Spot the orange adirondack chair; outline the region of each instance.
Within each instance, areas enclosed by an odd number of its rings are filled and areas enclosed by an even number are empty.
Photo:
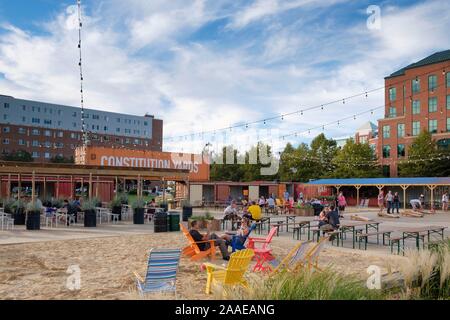
[[[183,255],[188,256],[194,261],[199,260],[205,258],[209,256],[211,260],[214,260],[216,251],[215,248],[215,240],[209,240],[196,242],[192,237],[188,229],[184,225],[180,223],[180,228],[183,233],[186,237],[189,243],[189,245],[184,248],[182,252]],[[198,246],[198,243],[207,243],[210,242],[210,248],[202,252]]]

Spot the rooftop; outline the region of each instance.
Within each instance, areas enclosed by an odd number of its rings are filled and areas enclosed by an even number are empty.
[[[406,70],[424,66],[428,65],[442,62],[450,60],[450,50],[444,50],[446,51],[437,52],[417,62],[411,64],[397,71],[386,77],[384,78],[386,79],[398,76],[404,75]]]
[[[360,185],[364,186],[385,185],[389,186],[398,185],[446,185],[450,187],[450,177],[406,177],[402,178],[361,178],[339,179],[321,179],[312,181],[307,184],[314,185],[330,186],[341,185],[341,186],[348,185]]]

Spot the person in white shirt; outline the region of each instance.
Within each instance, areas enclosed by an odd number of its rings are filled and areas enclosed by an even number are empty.
[[[265,206],[266,202],[265,198],[263,197],[265,196],[261,196],[259,200],[259,205],[261,208]]]
[[[449,198],[447,190],[442,196],[442,209],[443,211],[447,211],[448,210],[448,206]]]
[[[233,200],[229,206],[224,210],[224,215],[225,215],[224,219],[230,219],[228,220],[234,219],[238,217],[238,213],[236,201]]]
[[[413,199],[409,201],[411,202],[410,203],[413,209],[413,211],[418,211],[416,210],[422,209],[422,205],[420,200],[418,199]]]

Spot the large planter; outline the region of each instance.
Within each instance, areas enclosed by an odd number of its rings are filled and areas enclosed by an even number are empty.
[[[97,217],[96,210],[87,210],[85,211],[84,212],[84,227],[96,227],[96,219]]]
[[[133,214],[133,223],[136,224],[144,224],[144,208],[135,208]]]
[[[40,218],[41,212],[39,211],[31,211],[27,213],[26,224],[26,229],[29,230],[40,230]]]
[[[21,208],[17,208],[19,209],[16,209],[13,215],[14,219],[14,224],[17,225],[25,225],[26,216],[25,209]]]
[[[214,219],[212,220],[206,220],[208,226],[209,223],[210,227],[210,231],[221,231],[221,224],[220,220]]]
[[[154,232],[157,233],[170,231],[168,229],[168,216],[166,212],[159,212],[155,214],[154,219]]]
[[[112,212],[113,214],[117,214],[119,217],[119,221],[121,221],[122,209],[122,207],[120,206],[113,206],[112,208]]]
[[[206,229],[207,227],[208,221],[206,220],[198,220],[189,218],[188,221],[188,226],[189,230],[191,229],[191,225],[192,221],[198,221],[199,225],[199,228],[202,229]]]
[[[314,214],[314,209],[312,208],[295,208],[294,210],[294,214],[298,216],[313,216]]]

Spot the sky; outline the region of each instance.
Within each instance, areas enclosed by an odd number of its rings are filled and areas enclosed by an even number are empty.
[[[244,150],[262,139],[279,151],[288,141],[294,144],[311,141],[314,136],[322,132],[333,138],[352,136],[357,128],[369,120],[376,123],[383,115],[384,98],[383,90],[318,109],[278,119],[224,131],[218,129],[278,116],[336,100],[383,86],[385,76],[434,52],[450,49],[450,0],[423,1],[307,0],[83,0],[83,57],[85,105],[90,108],[141,115],[148,113],[164,121],[164,150],[199,152],[208,142],[217,150],[224,144],[233,144]],[[0,0],[0,93],[19,98],[79,106],[78,38],[76,0]],[[308,130],[373,108],[374,112],[319,129]],[[366,11],[370,5],[378,5],[380,16],[374,16]],[[293,132],[301,132],[296,136],[280,137]]]

